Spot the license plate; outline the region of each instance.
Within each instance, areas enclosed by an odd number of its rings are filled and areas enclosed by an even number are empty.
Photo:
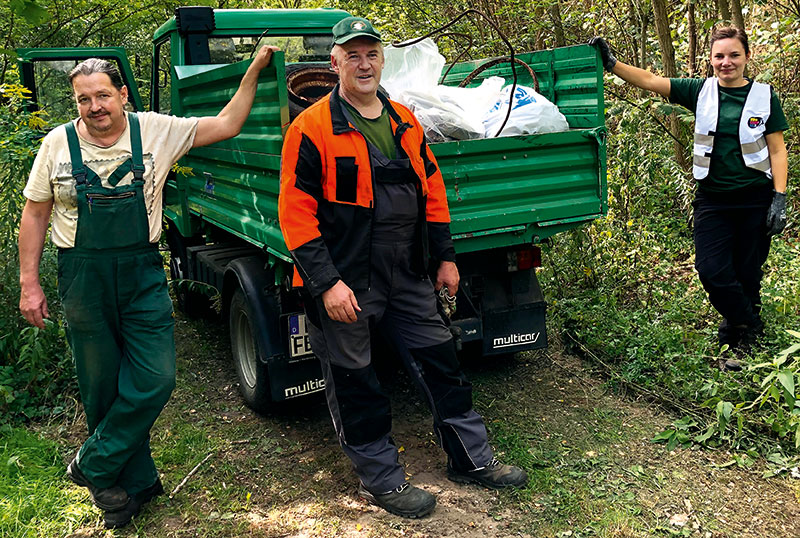
[[[313,354],[310,343],[306,326],[306,318],[305,314],[293,314],[288,316],[288,328],[289,350],[290,359],[294,359],[304,357]]]

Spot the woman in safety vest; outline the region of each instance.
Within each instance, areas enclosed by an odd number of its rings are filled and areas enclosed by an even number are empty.
[[[695,267],[712,304],[723,317],[718,333],[720,346],[727,345],[734,351],[746,351],[763,332],[764,325],[760,317],[762,265],[766,261],[772,236],[781,232],[786,224],[786,195],[788,160],[783,134],[788,126],[778,98],[770,86],[744,77],[744,70],[751,57],[747,36],[742,29],[723,26],[712,33],[710,60],[715,76],[707,79],[665,78],[616,60],[604,38],[596,37],[590,41],[600,52],[605,69],[637,87],[655,92],[695,113],[693,173],[698,185],[694,202]],[[741,369],[739,361],[728,358],[721,366],[728,369]]]

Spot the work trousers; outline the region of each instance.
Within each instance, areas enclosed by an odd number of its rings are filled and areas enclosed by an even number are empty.
[[[772,188],[760,187],[726,193],[705,193],[699,189],[694,202],[694,218],[695,268],[713,306],[731,326],[746,325],[751,326],[758,325],[761,302],[760,292],[763,266],[769,253],[770,239],[766,234],[766,217],[772,196]]]
[[[360,309],[357,322],[350,324],[333,321],[327,316],[321,297],[307,305],[311,346],[321,361],[329,409],[339,441],[364,486],[374,493],[389,492],[405,482],[405,471],[398,461],[398,451],[391,437],[391,412],[389,399],[381,387],[373,367],[369,331],[380,327],[398,352],[414,381],[424,396],[432,411],[435,431],[453,466],[462,470],[472,470],[486,465],[493,459],[483,420],[472,408],[471,386],[461,370],[450,333],[437,311],[435,294],[430,280],[421,278],[410,269],[411,241],[403,243],[386,244],[372,243],[371,288],[355,293]]]
[[[155,245],[147,247],[114,251],[63,249],[59,251],[59,292],[65,312],[68,337],[75,361],[80,391],[87,419],[89,436],[78,453],[78,466],[93,485],[104,488],[120,486],[132,496],[152,485],[159,477],[150,452],[149,435],[150,429],[168,400],[175,384],[174,319],[161,257]]]

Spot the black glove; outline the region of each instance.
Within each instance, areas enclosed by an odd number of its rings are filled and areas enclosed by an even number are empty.
[[[618,60],[613,55],[607,42],[603,37],[595,36],[589,40],[588,44],[596,47],[600,52],[604,68],[610,73]]]
[[[773,191],[774,193],[772,202],[768,210],[766,222],[767,236],[770,237],[781,233],[785,227],[787,222],[786,213],[786,194],[775,191]]]

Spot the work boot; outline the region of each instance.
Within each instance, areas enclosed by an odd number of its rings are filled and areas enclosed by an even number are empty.
[[[132,519],[138,515],[143,505],[150,501],[155,497],[164,493],[163,485],[158,477],[156,482],[152,485],[144,490],[132,496],[126,506],[119,510],[113,511],[105,511],[104,516],[104,521],[105,527],[111,529],[124,527],[130,523]]]
[[[80,486],[89,489],[93,502],[97,507],[103,510],[119,510],[126,506],[129,501],[129,497],[127,493],[123,488],[116,486],[109,488],[99,488],[93,485],[83,473],[78,466],[77,459],[73,459],[67,468],[66,473],[69,479],[74,483]]]
[[[436,504],[436,498],[431,494],[406,482],[390,492],[381,494],[375,494],[369,491],[363,484],[359,484],[359,496],[393,514],[403,517],[413,519],[421,518],[432,512]]]
[[[494,489],[500,489],[508,487],[512,487],[521,488],[527,485],[528,478],[527,473],[518,467],[501,463],[494,458],[489,464],[482,468],[469,471],[462,471],[454,469],[448,461],[447,472],[447,476],[450,481],[464,484],[473,483]]]
[[[734,325],[724,318],[718,329],[718,338],[719,346],[721,347],[727,344],[731,349],[736,348],[740,343],[743,333],[747,326],[747,325]]]
[[[764,335],[764,323],[759,317],[754,322],[746,325],[742,332],[741,340],[738,347],[745,352],[750,352],[753,347],[757,345]]]

